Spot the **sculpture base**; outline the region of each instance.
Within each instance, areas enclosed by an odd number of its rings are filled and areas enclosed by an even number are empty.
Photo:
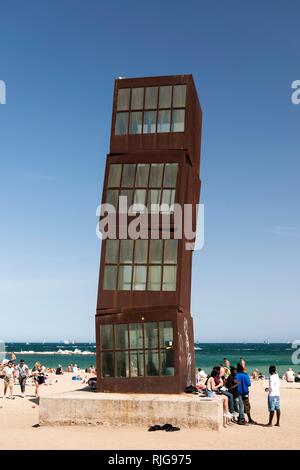
[[[196,395],[137,394],[97,393],[82,390],[54,395],[40,398],[40,412],[39,421],[40,425],[87,425],[126,426],[131,425],[146,428],[152,425],[169,423],[175,426],[184,427],[197,427],[219,430],[223,424],[222,401],[202,398]]]

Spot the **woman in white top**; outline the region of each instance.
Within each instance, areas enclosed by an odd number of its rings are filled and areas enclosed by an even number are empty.
[[[15,370],[14,365],[12,361],[9,361],[5,367],[3,368],[4,380],[4,398],[6,395],[7,390],[9,387],[10,391],[10,396],[6,397],[9,399],[14,399],[13,394],[13,389],[15,377]]]

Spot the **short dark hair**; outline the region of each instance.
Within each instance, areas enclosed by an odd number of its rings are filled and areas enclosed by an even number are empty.
[[[233,366],[230,366],[231,375],[233,375],[237,372],[237,368]]]
[[[239,373],[244,372],[244,371],[243,367],[241,363],[238,363],[237,366],[237,372]]]
[[[25,362],[25,360],[24,359],[20,359],[20,362]]]
[[[272,364],[269,368],[269,373],[272,374],[276,373],[276,367],[273,365]]]

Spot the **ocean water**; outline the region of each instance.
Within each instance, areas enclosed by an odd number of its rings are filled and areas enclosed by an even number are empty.
[[[268,344],[256,343],[203,343],[195,345],[195,349],[196,367],[202,367],[206,372],[210,372],[213,366],[218,365],[222,362],[224,357],[228,358],[234,366],[239,361],[240,357],[245,358],[248,372],[251,372],[257,368],[264,374],[268,374],[268,369],[271,364],[275,365],[280,374],[284,373],[288,367],[293,367],[296,372],[300,371],[300,366],[292,364],[292,354],[294,351],[289,343],[272,343]],[[56,367],[60,363],[64,368],[70,364],[76,364],[81,368],[85,368],[90,365],[95,365],[95,343],[85,343],[67,344],[56,342],[58,343],[5,343],[5,350],[15,352],[17,359],[24,358],[29,367],[32,367],[37,360],[47,367]]]

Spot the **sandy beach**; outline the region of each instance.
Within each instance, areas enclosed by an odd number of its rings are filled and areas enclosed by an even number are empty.
[[[289,384],[281,381],[281,402],[282,412],[281,427],[265,428],[261,426],[250,426],[244,427],[236,425],[231,426],[218,432],[200,429],[182,429],[178,432],[172,433],[157,432],[149,433],[147,429],[131,427],[114,428],[89,426],[38,427],[39,406],[33,396],[33,387],[27,387],[25,399],[19,396],[20,390],[16,384],[14,391],[16,400],[0,399],[0,418],[1,422],[0,437],[0,449],[123,449],[163,449],[167,450],[198,449],[298,449],[300,444],[300,383]],[[268,415],[266,400],[266,394],[264,390],[265,382],[259,381],[252,384],[251,395],[252,413],[253,417],[259,424],[267,423]],[[71,381],[71,374],[66,374],[62,376],[53,376],[52,385],[42,386],[39,393],[43,396],[84,388],[83,383]],[[3,394],[3,388],[1,388],[1,398]],[[2,380],[0,386],[4,386]]]

